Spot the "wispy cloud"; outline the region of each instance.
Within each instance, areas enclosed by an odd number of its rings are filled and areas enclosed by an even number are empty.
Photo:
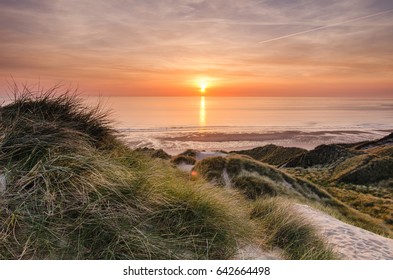
[[[10,75],[23,80],[33,79],[75,81],[94,91],[101,84],[104,91],[114,93],[120,88],[119,94],[138,92],[142,93],[156,83],[154,89],[158,93],[171,91],[162,89],[186,83],[195,76],[208,75],[217,77],[223,84],[227,82],[257,86],[264,83],[278,83],[289,86],[300,79],[314,83],[329,80],[356,84],[358,82],[383,83],[385,87],[393,88],[393,52],[390,48],[393,44],[393,5],[390,0],[322,0],[318,1],[302,0],[242,0],[206,0],[84,1],[25,1],[0,1],[0,67],[0,78],[4,79]]]
[[[341,22],[337,22],[322,26],[293,33],[278,37],[266,40],[259,42],[261,44],[271,42],[288,38],[313,32],[323,30],[329,28],[345,25],[346,24],[355,22],[367,19],[374,17],[383,15],[389,13],[393,11],[393,9],[388,9],[388,10],[363,16],[351,19]]]

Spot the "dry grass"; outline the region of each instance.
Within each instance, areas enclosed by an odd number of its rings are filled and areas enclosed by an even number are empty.
[[[249,227],[248,210],[237,205],[236,197],[213,187],[200,180],[192,181],[162,160],[154,160],[140,153],[131,151],[116,138],[116,132],[111,129],[103,114],[96,110],[84,109],[78,101],[66,93],[58,94],[56,88],[36,96],[25,88],[12,103],[1,108],[0,165],[7,177],[7,189],[0,194],[0,259],[183,259],[230,258],[236,251],[238,239],[247,237]]]
[[[214,186],[201,178],[190,179],[188,175],[172,167],[168,161],[153,158],[156,151],[132,151],[118,138],[118,134],[107,120],[107,115],[96,108],[90,109],[82,106],[79,100],[68,91],[63,92],[57,87],[37,94],[25,87],[20,90],[15,87],[15,101],[0,108],[0,172],[7,177],[7,189],[0,193],[0,259],[229,259],[236,253],[238,243],[243,240],[269,246],[282,248],[290,259],[328,259],[334,257],[322,241],[315,236],[313,229],[293,216],[282,200],[272,199],[259,199],[255,202],[245,199],[235,190],[228,191]],[[231,178],[244,187],[243,191],[249,188],[250,182],[262,188],[254,188],[253,199],[264,193],[275,195],[285,188],[294,188],[287,196],[296,193],[308,199],[334,203],[326,193],[307,181],[297,179],[273,167],[247,158],[232,156],[226,159],[220,157],[203,159],[194,168],[207,179],[223,184],[223,171],[227,170]],[[156,157],[168,159],[167,153],[159,151]],[[185,155],[192,158],[192,150]]]
[[[278,198],[271,198],[269,199],[260,199],[255,201],[253,209],[251,213],[252,218],[259,222],[261,230],[267,238],[266,242],[273,247],[279,247],[284,251],[287,258],[292,259],[307,259],[312,260],[331,259],[335,259],[336,257],[333,251],[317,233],[315,229],[301,218],[294,214],[289,201]]]
[[[172,158],[171,162],[176,165],[183,164],[194,165],[196,162],[195,158],[190,156],[182,155],[177,155]]]
[[[270,164],[278,166],[284,165],[289,161],[296,157],[299,157],[307,152],[307,150],[299,148],[287,147],[278,146],[270,144],[262,147],[259,147],[248,150],[237,151],[232,153],[238,154],[242,154],[247,155],[251,157],[256,160]]]
[[[226,159],[222,157],[209,157],[197,162],[193,169],[196,173],[201,175],[201,176],[207,180],[222,186],[225,185],[225,184],[223,176],[223,172],[226,166]]]
[[[330,209],[336,211],[336,217],[343,221],[365,229],[385,236],[392,237],[393,233],[391,223],[392,218],[391,213],[392,196],[393,192],[389,184],[390,180],[381,181],[377,184],[358,185],[343,183],[337,183],[332,179],[333,175],[338,170],[320,167],[318,168],[289,168],[285,171],[293,174],[297,177],[303,177],[327,191],[333,198],[329,200],[325,200],[321,206],[327,206],[322,211],[329,212],[325,209]],[[351,161],[360,162],[358,157],[354,157],[348,160]],[[345,168],[351,168],[347,161],[344,161]]]

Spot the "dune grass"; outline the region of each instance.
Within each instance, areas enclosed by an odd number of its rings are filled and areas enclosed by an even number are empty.
[[[337,183],[333,174],[338,174],[343,171],[352,169],[349,163],[353,162],[354,166],[368,157],[358,156],[345,161],[334,169],[322,168],[310,168],[306,169],[300,168],[285,168],[285,171],[294,175],[298,178],[305,178],[326,191],[331,195],[331,199],[325,200],[318,206],[327,206],[320,209],[326,212],[327,208],[333,210],[337,218],[345,222],[379,234],[385,236],[392,238],[393,234],[391,221],[393,217],[391,216],[392,194],[392,190],[389,186],[389,180],[385,180],[381,181],[377,184],[363,184],[359,185],[347,183]],[[313,201],[307,201],[308,204]],[[318,205],[313,204],[314,207]]]
[[[241,175],[236,177],[232,181],[232,185],[239,189],[242,192],[250,199],[256,199],[263,196],[277,196],[277,186],[275,182],[266,177],[258,176]]]
[[[391,219],[389,201],[391,201],[391,195],[385,199],[373,199],[365,202],[366,196],[357,195],[356,200],[348,196],[351,192],[345,191],[339,193],[337,188],[330,187],[329,182],[324,183],[324,178],[330,174],[330,171],[325,168],[311,168],[307,169],[297,168],[291,168],[279,169],[257,161],[247,156],[239,155],[232,155],[226,158],[218,157],[207,158],[200,161],[196,164],[195,169],[207,180],[223,185],[223,171],[226,170],[231,181],[231,186],[237,189],[248,198],[255,199],[262,197],[277,196],[286,197],[306,204],[319,205],[323,210],[330,209],[337,211],[337,217],[342,220],[375,233],[390,237],[392,236],[391,223]],[[367,209],[368,213],[363,213],[357,210],[363,210]],[[357,203],[365,205],[360,208]],[[287,173],[295,174],[297,176],[292,176]],[[311,178],[311,182],[307,180]]]
[[[12,103],[0,108],[0,166],[7,178],[7,189],[0,194],[0,259],[212,259],[228,259],[236,252],[238,238],[246,238],[249,226],[248,211],[239,206],[236,212],[232,210],[237,203],[236,197],[212,187],[203,180],[190,181],[185,175],[160,159],[152,159],[140,152],[132,151],[121,142],[105,117],[99,110],[86,108],[67,92],[58,94],[58,88],[35,95],[24,88]]]
[[[193,169],[198,174],[202,176],[205,179],[219,185],[224,186],[225,184],[223,176],[223,173],[226,166],[226,159],[222,157],[218,156],[216,157],[209,157],[197,162]]]
[[[393,157],[387,156],[375,158],[371,160],[366,164],[362,166],[358,167],[358,168],[343,175],[339,179],[339,181],[342,182],[358,184],[366,184],[375,183],[380,181],[389,179],[393,178]]]
[[[171,156],[162,149],[157,149],[144,147],[142,148],[137,148],[136,150],[150,156],[150,157],[155,158],[160,158],[166,160],[168,160],[172,158]]]
[[[196,163],[196,159],[194,157],[183,155],[177,155],[172,158],[171,163],[175,164],[176,165],[183,164],[194,165]]]
[[[221,157],[210,157],[197,162],[194,169],[199,174],[203,176],[206,180],[211,181],[223,186],[225,184],[223,175],[226,171],[231,182],[232,187],[239,189],[247,196],[252,199],[262,196],[270,196],[281,195],[291,197],[299,196],[314,200],[328,200],[332,198],[328,193],[311,183],[306,181],[289,175],[275,167],[255,160],[249,156],[239,155],[232,155],[225,158]]]
[[[165,152],[148,149],[133,151],[123,143],[117,132],[113,129],[106,113],[97,108],[86,108],[72,92],[55,87],[47,91],[34,92],[24,87],[15,91],[15,98],[10,104],[0,107],[0,174],[6,177],[6,189],[0,192],[0,259],[230,259],[235,255],[240,242],[258,244],[269,249],[278,247],[284,250],[286,257],[292,259],[327,259],[335,257],[310,226],[292,215],[287,201],[265,197],[284,193],[283,188],[294,187],[293,193],[305,194],[306,199],[329,200],[329,196],[312,184],[288,175],[273,167],[248,158],[235,156],[207,158],[197,163],[194,170],[203,176],[192,177],[172,167]],[[225,170],[239,188],[230,190],[216,187],[204,179],[223,185]],[[178,158],[194,160],[194,151],[189,151]],[[243,198],[244,191],[249,194],[254,201]]]
[[[197,154],[197,151],[192,149],[187,149],[187,150],[179,154],[181,156],[186,156],[196,158]]]
[[[254,202],[254,207],[251,213],[251,217],[259,222],[261,230],[267,238],[266,242],[272,246],[281,248],[284,252],[287,258],[292,259],[308,259],[313,260],[336,259],[334,252],[316,232],[314,228],[303,219],[295,214],[289,201],[281,198],[269,198],[267,199],[259,199]]]
[[[256,160],[267,163],[273,165],[280,166],[285,164],[289,161],[296,157],[298,157],[308,152],[306,150],[301,148],[277,146],[272,144],[270,144],[262,147],[258,147],[248,150],[235,151],[231,153],[248,155],[249,156]]]

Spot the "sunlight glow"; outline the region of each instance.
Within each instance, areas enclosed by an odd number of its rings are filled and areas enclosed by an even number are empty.
[[[201,93],[205,93],[206,89],[208,85],[208,84],[206,80],[200,80],[199,83],[200,91]]]

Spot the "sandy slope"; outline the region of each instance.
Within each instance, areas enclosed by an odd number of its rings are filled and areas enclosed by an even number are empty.
[[[241,245],[240,245],[238,250],[233,259],[238,260],[277,260],[282,259],[278,250],[276,251],[272,251],[268,252],[262,249],[256,244],[243,244]]]
[[[295,210],[317,228],[320,232],[333,247],[339,256],[344,259],[357,260],[372,260],[393,259],[393,239],[386,238],[363,229],[347,224],[319,211],[312,208],[306,205],[294,204]]]
[[[393,260],[393,239],[386,238],[368,231],[345,223],[318,210],[312,208],[306,205],[298,204],[294,204],[295,210],[314,226],[315,226],[320,233],[333,247],[340,258],[354,260],[379,260],[386,259]],[[264,251],[255,244],[242,244],[233,259],[281,259],[279,252],[268,252]],[[219,152],[198,152],[196,158],[200,160],[207,157],[216,156],[228,156]],[[189,173],[192,169],[193,165],[182,165],[178,168]]]

